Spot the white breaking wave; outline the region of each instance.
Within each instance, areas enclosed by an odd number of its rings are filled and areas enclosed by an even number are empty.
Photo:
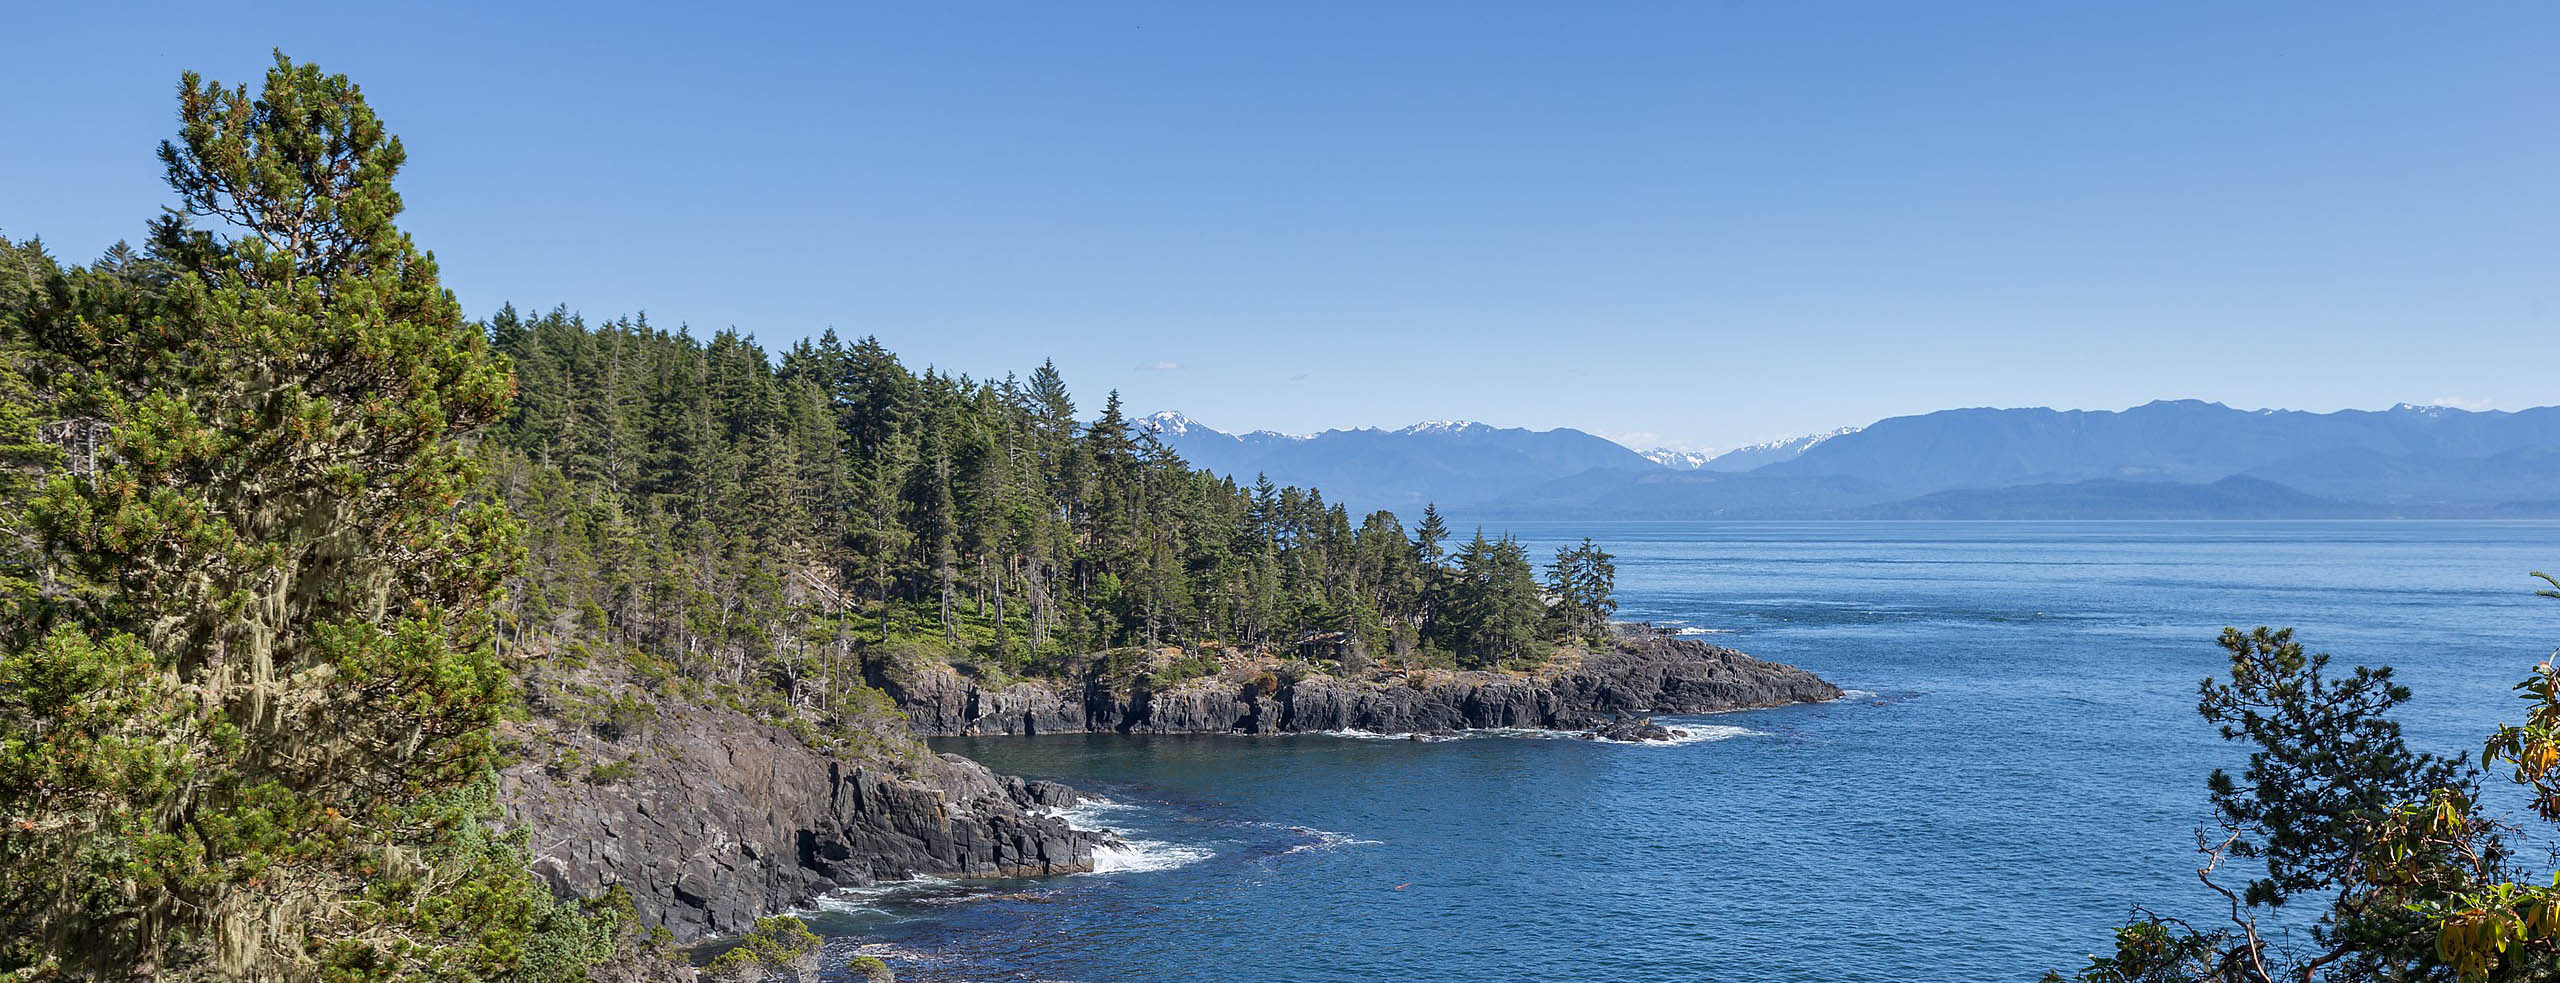
[[[1610,743],[1661,744],[1683,745],[1719,741],[1736,738],[1769,736],[1764,732],[1752,730],[1744,727],[1727,725],[1690,725],[1665,727],[1674,735],[1669,741],[1653,742],[1627,742],[1603,741]]]
[[[1872,691],[1849,689],[1842,691],[1842,695],[1838,700],[1869,699],[1876,698],[1879,694]]]
[[[1142,810],[1140,806],[1093,797],[1055,814],[1072,828],[1084,831],[1108,833],[1120,838],[1120,843],[1098,847],[1095,851],[1093,873],[1146,872],[1179,868],[1214,856],[1214,851],[1207,848],[1132,837],[1119,830],[1100,824],[1103,816]]]
[[[859,897],[831,894],[820,896],[812,900],[807,908],[800,910],[845,913],[862,912],[872,910],[876,896],[865,896]]]
[[[1047,815],[1062,819],[1072,828],[1090,832],[1107,832],[1112,831],[1100,823],[1106,815],[1139,811],[1143,808],[1135,804],[1118,802],[1096,796],[1086,798],[1067,808],[1048,812]]]
[[[956,887],[958,882],[933,876],[919,876],[907,880],[879,882],[868,886],[840,888],[815,898],[804,911],[826,911],[849,913],[875,910],[879,901],[892,895],[934,889]]]
[[[1290,827],[1291,832],[1314,837],[1310,842],[1300,844],[1283,851],[1281,855],[1289,855],[1303,852],[1343,847],[1381,845],[1383,841],[1360,838],[1350,834],[1303,827]]]
[[[1433,742],[1475,738],[1509,738],[1590,740],[1596,743],[1648,746],[1682,745],[1754,736],[1768,736],[1763,732],[1727,725],[1663,725],[1673,735],[1670,739],[1658,741],[1626,741],[1595,737],[1584,731],[1537,728],[1491,728],[1471,729],[1445,734],[1384,733],[1355,730],[1339,730],[1312,732],[1320,735],[1359,740],[1385,740]]]
[[[1297,844],[1279,852],[1276,857],[1304,852],[1342,847],[1383,845],[1383,841],[1358,837],[1353,834],[1324,830],[1306,826],[1256,821],[1243,821],[1239,825],[1283,831],[1297,836],[1309,838],[1308,842]]]
[[[1709,740],[1731,740],[1735,737],[1769,737],[1766,733],[1746,727],[1730,727],[1726,724],[1666,724],[1660,729],[1672,731],[1672,740],[1610,740],[1606,737],[1590,737],[1588,730],[1548,730],[1544,727],[1479,727],[1475,730],[1461,730],[1444,735],[1382,735],[1374,730],[1317,730],[1312,734],[1327,737],[1347,737],[1351,740],[1422,740],[1427,743],[1442,740],[1465,740],[1469,737],[1526,737],[1530,740],[1588,740],[1605,745],[1637,745],[1641,747],[1663,747],[1667,745],[1698,745]]]
[[[933,965],[947,962],[947,957],[940,954],[885,942],[855,942],[842,951],[857,955],[865,955],[880,958],[902,968],[908,965]],[[837,942],[842,943],[850,940],[839,938]]]
[[[1366,740],[1421,741],[1430,742],[1456,739],[1456,735],[1446,734],[1419,734],[1411,732],[1380,732],[1351,729],[1337,729],[1324,731],[1310,732],[1317,735],[1349,739]]]
[[[1732,629],[1717,629],[1698,627],[1683,627],[1676,630],[1676,635],[1687,636],[1734,634]]]
[[[1093,873],[1147,872],[1176,869],[1214,856],[1214,851],[1201,847],[1180,845],[1156,840],[1125,838],[1121,845],[1098,847],[1095,852]]]
[[[1670,739],[1658,741],[1629,741],[1589,736],[1589,732],[1528,728],[1502,728],[1473,732],[1496,736],[1539,739],[1588,740],[1594,743],[1649,747],[1685,745],[1746,737],[1768,736],[1764,733],[1737,726],[1723,725],[1662,725],[1673,735]]]

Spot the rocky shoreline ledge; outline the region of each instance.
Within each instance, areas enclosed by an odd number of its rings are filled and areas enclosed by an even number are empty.
[[[501,774],[501,797],[511,824],[530,831],[534,871],[564,897],[594,897],[617,884],[630,892],[641,929],[662,928],[678,944],[742,935],[758,917],[801,907],[830,891],[928,875],[962,878],[1054,875],[1093,870],[1095,849],[1116,843],[1108,834],[1076,829],[1054,815],[1082,798],[1066,786],[1002,776],[957,755],[934,755],[891,717],[877,732],[857,732],[825,746],[736,710],[688,703],[647,704],[628,730],[548,716],[512,728],[529,753]]]
[[[1083,797],[1063,785],[1001,776],[959,755],[931,753],[918,736],[1062,733],[1278,733],[1344,731],[1417,735],[1506,728],[1581,731],[1593,739],[1646,743],[1680,737],[1644,715],[1705,713],[1838,699],[1842,691],[1809,672],[1652,630],[1627,627],[1609,641],[1531,672],[1383,670],[1348,676],[1304,672],[1304,662],[1231,654],[1210,674],[1159,687],[1147,670],[1110,677],[1100,667],[1074,683],[1026,681],[988,688],[941,664],[873,667],[874,680],[904,714],[873,714],[864,729],[821,737],[779,726],[734,707],[653,696],[618,669],[586,667],[542,681],[549,691],[583,693],[575,705],[535,695],[537,713],[506,735],[524,754],[499,776],[509,823],[528,832],[536,859],[531,869],[564,896],[592,897],[618,885],[629,891],[641,927],[683,945],[748,933],[760,916],[799,908],[833,890],[929,875],[961,878],[1053,875],[1093,870],[1097,850],[1117,845],[1111,834],[1073,828],[1056,815]]]
[[[1843,691],[1805,670],[1753,658],[1737,651],[1630,625],[1602,645],[1534,672],[1383,670],[1352,677],[1289,673],[1285,662],[1269,658],[1231,659],[1211,675],[1157,688],[1142,675],[1118,680],[1097,672],[1072,682],[1019,681],[988,687],[941,664],[882,667],[874,682],[895,699],[918,733],[934,736],[1064,733],[1276,733],[1342,731],[1411,734],[1483,729],[1617,730],[1616,737],[1638,740],[1662,739],[1629,719],[1657,713],[1696,714],[1834,700]]]

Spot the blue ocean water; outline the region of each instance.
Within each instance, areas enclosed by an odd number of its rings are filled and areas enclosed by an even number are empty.
[[[1432,743],[1325,736],[1053,736],[942,741],[1001,770],[1064,780],[1112,799],[1077,818],[1122,830],[1141,846],[1105,872],[1040,881],[913,885],[832,901],[817,921],[839,958],[858,950],[884,954],[906,980],[1296,981],[1565,979],[1691,981],[2017,981],[2082,963],[2134,904],[2203,915],[2192,830],[2205,819],[2204,774],[2242,758],[2194,715],[2196,681],[2224,666],[2213,639],[2224,625],[2295,625],[2302,641],[2348,662],[2393,663],[2417,695],[2404,720],[2419,746],[2473,752],[2492,724],[2518,711],[2508,687],[2560,643],[2560,603],[2533,597],[2530,569],[2560,569],[2560,522],[2484,522],[1600,523],[1514,525],[1541,552],[1588,534],[1618,553],[1623,616],[1682,625],[1705,639],[1810,669],[1857,693],[1843,702],[1695,718],[1717,738],[1661,748],[1491,736]]]

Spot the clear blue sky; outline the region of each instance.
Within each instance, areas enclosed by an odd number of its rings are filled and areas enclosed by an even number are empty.
[[[136,235],[166,197],[151,150],[171,129],[180,70],[254,83],[271,47],[355,76],[410,149],[407,223],[475,315],[504,302],[748,331],[775,348],[826,327],[877,335],[913,362],[987,376],[1054,357],[1090,405],[1118,387],[1136,412],[1175,407],[1223,428],[1307,430],[1453,417],[1717,446],[1964,404],[2114,408],[2166,396],[2319,410],[2444,400],[2511,408],[2559,401],[2560,8],[2549,4],[1698,3],[1640,5],[818,4],[697,10],[643,5],[37,4],[12,11],[0,68],[0,234],[40,235],[73,258]]]

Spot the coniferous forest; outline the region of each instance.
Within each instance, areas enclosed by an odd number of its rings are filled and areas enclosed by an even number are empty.
[[[1323,638],[1330,668],[1363,669],[1362,660],[1470,668],[1536,665],[1562,640],[1599,631],[1614,608],[1612,558],[1590,543],[1561,553],[1540,572],[1517,541],[1475,535],[1460,543],[1432,509],[1411,530],[1387,511],[1354,518],[1315,490],[1239,484],[1192,468],[1126,419],[1115,393],[1087,425],[1054,365],[994,380],[908,368],[872,338],[845,343],[831,332],[775,355],[733,331],[702,340],[630,319],[590,326],[564,310],[529,319],[505,308],[485,325],[493,349],[513,366],[520,388],[512,412],[491,433],[496,489],[529,529],[527,572],[508,600],[512,630],[561,634],[601,630],[729,681],[770,680],[800,701],[819,700],[852,653],[889,644],[1020,677],[1070,674],[1096,653],[1132,646],[1221,644],[1288,651]]]
[[[279,57],[259,88],[183,79],[179,133],[159,150],[175,202],[141,240],[88,263],[63,262],[32,237],[0,245],[0,786],[0,978],[571,980],[631,942],[629,904],[612,896],[563,899],[526,873],[531,845],[500,830],[495,770],[524,750],[506,722],[579,711],[545,667],[609,656],[646,666],[662,695],[747,708],[814,738],[885,710],[865,671],[887,659],[936,659],[984,679],[1075,676],[1148,649],[1205,673],[1219,652],[1305,657],[1309,671],[1357,672],[1383,665],[1528,668],[1606,627],[1614,573],[1609,554],[1586,542],[1539,571],[1512,538],[1453,540],[1439,514],[1350,516],[1315,490],[1238,484],[1192,469],[1126,420],[1115,393],[1088,422],[1053,365],[991,381],[904,365],[878,342],[823,336],[775,354],[730,330],[703,339],[629,318],[591,325],[566,311],[469,321],[429,255],[396,226],[404,150],[349,79]]]

